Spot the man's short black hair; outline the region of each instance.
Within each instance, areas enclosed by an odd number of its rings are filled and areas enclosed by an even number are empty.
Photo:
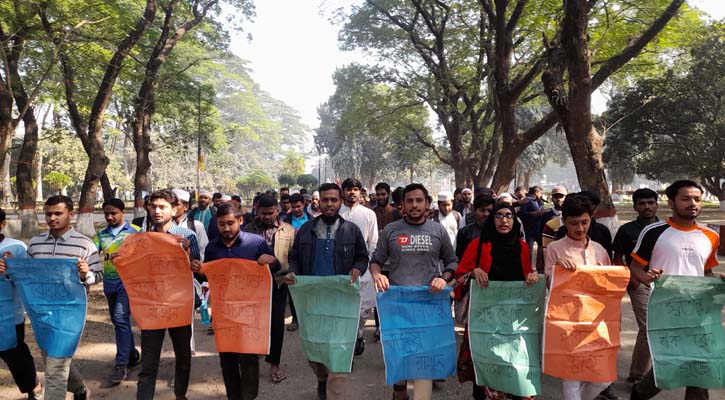
[[[454,196],[462,193],[463,188],[458,187],[456,188],[455,188],[454,192]]]
[[[563,218],[572,217],[577,217],[586,213],[592,216],[595,208],[588,196],[580,193],[576,193],[567,195],[561,208],[562,216]]]
[[[648,188],[641,188],[634,191],[632,195],[632,199],[635,206],[639,200],[644,199],[649,199],[651,198],[657,201],[659,197],[656,192]]]
[[[263,194],[257,194],[253,199],[253,205],[256,206],[258,205],[259,200]]]
[[[323,183],[323,184],[319,186],[318,191],[321,196],[324,191],[335,190],[339,193],[340,198],[342,198],[342,191],[340,187],[337,184],[333,183]]]
[[[342,182],[341,187],[342,189],[355,188],[362,190],[363,186],[361,182],[358,179],[354,178],[347,178]]]
[[[674,182],[664,190],[669,200],[675,200],[677,194],[681,188],[694,187],[700,190],[701,194],[703,191],[702,187],[697,183],[691,180],[679,180]]]
[[[535,191],[543,191],[543,189],[539,186],[533,186],[528,189],[528,195],[533,195],[537,192]]]
[[[474,209],[480,209],[495,204],[495,200],[492,196],[488,195],[480,195],[475,197],[473,204]]]
[[[64,204],[69,212],[73,212],[74,206],[72,199],[70,197],[62,195],[55,195],[49,197],[44,204],[46,206],[52,206],[60,204]]]
[[[242,200],[240,196],[238,195],[232,195],[231,198],[231,200],[236,201],[240,203],[242,202]]]
[[[421,190],[423,193],[425,198],[428,199],[430,196],[428,191],[423,184],[417,183],[411,183],[404,188],[403,193],[403,198],[404,200],[406,194],[413,191],[417,190]]]
[[[288,188],[290,187],[282,187],[278,190],[280,191],[278,192],[287,191],[289,192],[290,189]]]
[[[218,206],[216,213],[216,218],[219,219],[227,215],[233,215],[237,219],[241,219],[243,215],[242,209],[233,203],[229,202],[226,202]]]
[[[304,202],[304,196],[298,193],[295,193],[289,196],[289,202],[291,203]]]
[[[393,204],[400,204],[403,200],[403,196],[404,188],[402,187],[397,187],[392,193],[391,197],[392,199]]]
[[[274,196],[265,194],[266,195],[261,195],[258,200],[257,205],[258,208],[272,207],[276,207],[278,206],[278,202],[276,198]]]
[[[288,194],[284,194],[280,196],[280,201],[289,201],[290,197],[290,195]]]
[[[125,203],[121,200],[117,198],[111,198],[111,199],[104,201],[101,208],[105,208],[107,206],[111,206],[116,208],[122,211],[124,211],[125,205]]]
[[[601,198],[599,194],[595,192],[587,190],[584,190],[578,193],[581,195],[588,197],[589,199],[595,207],[599,206],[601,202]]]
[[[6,215],[5,211],[1,208],[0,209],[0,223],[5,221],[6,219]]]
[[[391,189],[390,185],[384,182],[380,182],[375,186],[375,192],[381,189],[385,190],[389,195],[391,193]]]
[[[178,198],[172,190],[168,189],[163,189],[152,192],[149,197],[149,204],[155,200],[160,199],[164,200],[171,204],[172,206],[178,204]]]
[[[486,196],[493,197],[494,192],[493,189],[486,187],[478,187],[474,189],[474,198],[476,198],[482,196]]]
[[[305,188],[301,188],[299,191],[299,193],[303,195],[308,193],[308,192]]]
[[[222,193],[218,192],[216,192],[212,195],[212,199],[221,199],[223,197]]]

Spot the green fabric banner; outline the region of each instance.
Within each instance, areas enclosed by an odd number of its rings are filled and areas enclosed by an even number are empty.
[[[705,388],[725,388],[725,335],[722,324],[722,309],[725,304],[725,282],[717,278],[664,275],[655,281],[655,285],[649,300],[647,314],[648,338],[653,361],[656,384],[658,388],[667,389],[689,386]]]
[[[545,308],[546,283],[543,278],[535,284],[527,287],[523,282],[490,281],[488,288],[480,288],[475,281],[471,282],[469,318],[469,340],[477,384],[518,396],[532,396],[541,393],[541,350],[542,331]]]
[[[303,348],[308,360],[324,364],[333,373],[351,373],[353,355],[357,334],[360,305],[359,281],[350,286],[350,277],[341,275],[331,276],[296,276],[297,284],[288,286],[298,315],[299,330]]]

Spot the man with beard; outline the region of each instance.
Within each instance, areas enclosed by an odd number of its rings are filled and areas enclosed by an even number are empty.
[[[712,270],[718,263],[716,255],[719,244],[718,234],[712,230],[697,223],[696,219],[701,212],[702,188],[695,182],[688,180],[680,180],[671,184],[665,191],[668,198],[668,205],[672,210],[672,216],[666,221],[654,222],[643,229],[631,255],[633,260],[630,265],[632,275],[637,282],[644,285],[649,285],[663,274],[691,276],[715,276]],[[630,399],[635,400],[651,399],[662,390],[655,386],[654,370],[650,369],[640,382],[633,386]],[[685,400],[702,400],[710,398],[707,388],[692,387],[688,386],[685,393]],[[717,274],[724,279],[725,275]]]
[[[244,231],[259,235],[264,238],[268,246],[273,249],[275,258],[280,262],[279,272],[275,274],[275,283],[272,289],[271,332],[270,341],[270,352],[264,360],[270,364],[270,380],[274,383],[278,383],[287,378],[286,374],[279,368],[283,342],[285,312],[288,294],[288,288],[283,282],[283,277],[288,271],[288,256],[294,242],[295,230],[289,223],[283,222],[279,215],[277,200],[269,195],[263,195],[258,199],[257,210],[257,215],[253,221],[244,227]]]
[[[342,218],[339,214],[342,196],[341,188],[333,183],[324,183],[319,188],[321,215],[304,224],[297,233],[293,247],[289,255],[289,272],[283,281],[289,285],[296,284],[295,275],[327,276],[332,275],[350,275],[351,284],[367,270],[369,260],[367,246],[363,235],[355,224]],[[332,373],[323,364],[310,361],[309,363],[318,380],[317,393],[319,399],[339,400],[350,398],[346,395],[347,379],[346,374]]]
[[[543,274],[544,268],[544,250],[550,243],[556,239],[556,232],[562,224],[561,213],[561,208],[568,193],[566,188],[563,186],[555,186],[552,190],[551,197],[553,208],[549,210],[544,216],[542,220],[542,225],[538,236],[541,242],[541,245],[537,252],[536,265],[536,271]]]
[[[255,260],[262,266],[268,265],[270,272],[274,275],[280,268],[280,263],[273,255],[272,250],[264,237],[251,233],[241,232],[242,216],[241,210],[232,203],[225,203],[219,206],[215,215],[219,231],[219,237],[211,241],[207,247],[205,257],[208,262],[224,258],[236,258],[250,260]],[[257,354],[246,354],[223,352],[219,354],[223,378],[228,399],[252,400],[258,396],[259,377],[259,359]],[[257,227],[268,226],[275,227],[275,221],[277,214],[277,205],[275,199],[265,195],[265,205],[274,203],[264,208],[266,217],[257,217],[266,220],[258,222]],[[274,327],[274,304],[272,326]],[[252,222],[248,227],[256,224]],[[272,331],[272,338],[276,335]],[[281,340],[279,344],[281,350]]]
[[[456,238],[456,257],[460,260],[469,244],[474,239],[480,237],[482,228],[484,223],[493,209],[495,201],[493,197],[485,195],[480,195],[475,198],[473,205],[474,212],[471,214],[475,216],[474,223],[469,224],[458,231]]]
[[[354,178],[349,178],[342,182],[343,204],[339,212],[341,217],[356,224],[365,238],[369,256],[374,251],[378,240],[378,233],[377,218],[375,212],[368,208],[360,204],[362,185],[358,179]],[[374,308],[375,304],[375,293],[372,286],[372,280],[369,273],[362,275],[360,282],[360,289],[361,301],[360,320],[358,332],[358,336],[355,348],[355,355],[359,355],[363,354],[365,347],[365,341],[363,337],[363,332],[366,318],[370,309]]]
[[[658,195],[652,189],[642,188],[636,190],[632,196],[635,211],[639,214],[637,219],[622,225],[617,232],[613,243],[614,253],[613,263],[617,265],[630,265],[632,261],[631,254],[643,229],[647,226],[658,221],[656,214],[658,207],[657,203]],[[651,367],[651,362],[646,329],[646,316],[647,304],[651,286],[641,284],[632,278],[627,289],[638,326],[639,330],[633,352],[630,370],[627,380],[631,382],[638,382]]]
[[[206,190],[199,191],[198,206],[193,208],[189,213],[189,218],[195,220],[202,222],[204,225],[204,229],[208,232],[210,224],[212,218],[215,211],[214,207],[210,207],[211,197],[211,193]]]
[[[404,219],[388,224],[383,231],[371,262],[370,268],[376,288],[384,293],[390,285],[411,286],[429,286],[431,292],[439,292],[453,279],[457,265],[457,259],[447,232],[442,225],[426,218],[425,214],[430,205],[428,190],[423,185],[414,183],[407,185],[403,192]],[[430,398],[432,389],[432,380],[415,380],[415,398]],[[402,400],[407,398],[407,383],[403,381],[394,384],[394,399]],[[382,274],[382,266],[388,262],[389,277]],[[411,244],[410,237],[417,237],[417,243]]]
[[[394,208],[390,203],[391,188],[386,182],[380,182],[375,187],[375,196],[376,206],[373,210],[376,216],[378,228],[380,230],[384,229],[386,225],[394,221],[395,219],[394,212]]]

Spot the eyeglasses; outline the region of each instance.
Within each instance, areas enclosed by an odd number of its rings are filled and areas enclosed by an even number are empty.
[[[513,218],[513,214],[509,213],[503,214],[500,214],[498,213],[494,215],[495,219],[500,220],[507,219],[511,220]]]

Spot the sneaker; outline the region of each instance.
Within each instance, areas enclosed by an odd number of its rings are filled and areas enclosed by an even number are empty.
[[[363,354],[365,349],[365,342],[364,338],[357,338],[354,350],[354,356],[358,356]]]
[[[141,359],[140,354],[140,353],[135,347],[131,352],[129,356],[129,362],[127,366],[130,368],[135,366],[139,364]]]
[[[79,393],[74,393],[73,396],[73,400],[86,400],[90,398],[90,390],[86,387],[84,387],[83,391]]]
[[[128,374],[128,369],[126,365],[116,365],[108,377],[109,381],[114,384],[118,384],[127,378]]]
[[[326,381],[318,381],[317,392],[317,393],[319,400],[326,400]]]
[[[599,397],[606,400],[617,400],[620,398],[614,392],[611,385],[610,385],[600,393],[598,397]]]
[[[380,328],[377,328],[375,332],[374,337],[375,341],[379,342],[381,339],[381,335]]]

